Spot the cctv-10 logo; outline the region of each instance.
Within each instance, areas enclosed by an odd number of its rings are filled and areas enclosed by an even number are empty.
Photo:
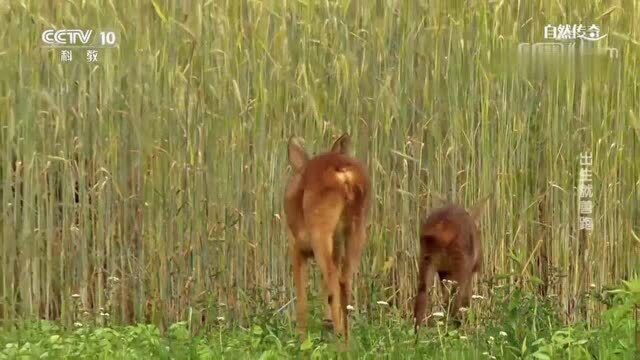
[[[65,29],[57,30],[50,29],[43,31],[41,38],[44,46],[51,47],[64,47],[83,46],[83,45],[95,47],[113,47],[117,46],[117,40],[116,33],[112,31],[102,31],[98,32],[97,40],[92,43],[91,39],[94,34],[94,30]]]

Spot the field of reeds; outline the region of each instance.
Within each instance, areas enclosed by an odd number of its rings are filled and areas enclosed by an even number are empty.
[[[277,321],[279,329],[295,327],[295,303],[282,202],[285,181],[289,175],[286,146],[290,135],[302,136],[313,153],[325,150],[341,133],[351,133],[356,156],[368,163],[374,192],[368,231],[368,242],[354,286],[356,327],[362,349],[373,351],[377,335],[397,340],[410,333],[410,317],[417,275],[418,225],[429,210],[448,200],[469,206],[490,193],[492,197],[480,224],[485,255],[483,269],[473,288],[487,303],[471,310],[484,320],[517,293],[531,301],[532,309],[547,302],[559,327],[579,323],[588,328],[612,325],[603,315],[612,305],[606,292],[639,275],[640,257],[640,3],[628,0],[566,3],[555,1],[234,0],[184,1],[66,1],[0,0],[0,313],[4,326],[44,319],[60,326],[133,326],[150,323],[162,332],[178,327],[194,334],[241,332],[250,339],[268,335],[268,322]],[[596,24],[605,38],[594,44],[619,50],[616,58],[588,55],[518,58],[518,44],[541,42],[547,24]],[[119,47],[98,49],[98,62],[86,62],[84,49],[75,49],[72,62],[61,61],[61,50],[41,47],[41,32],[50,29],[113,29]],[[578,187],[583,153],[592,154],[592,231],[581,229]],[[313,265],[310,277],[315,322],[323,311],[317,295],[321,278]],[[518,351],[537,339],[509,332]],[[631,320],[634,302],[616,318]]]

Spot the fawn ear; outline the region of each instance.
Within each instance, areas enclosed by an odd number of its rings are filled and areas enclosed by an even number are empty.
[[[471,217],[475,223],[478,223],[480,218],[484,212],[486,208],[486,205],[491,195],[489,195],[484,198],[476,203],[469,211],[469,213]]]
[[[308,156],[302,144],[302,140],[297,137],[293,136],[289,138],[288,147],[288,158],[289,162],[294,169],[294,170],[299,171],[302,169],[308,160]]]
[[[351,140],[350,135],[346,134],[344,134],[338,138],[334,143],[331,148],[331,152],[335,152],[343,154],[349,154],[351,151]]]
[[[432,190],[431,193],[431,194],[433,198],[434,207],[439,207],[444,205],[448,203],[449,202],[445,196],[437,192]]]

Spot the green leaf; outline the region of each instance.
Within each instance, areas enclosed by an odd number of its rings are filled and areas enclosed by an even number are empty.
[[[640,293],[640,279],[636,279],[627,281],[623,280],[623,282],[632,294],[633,293]]]
[[[52,335],[51,337],[50,335],[49,342],[52,343],[56,343],[60,338],[60,336],[58,335]]]
[[[535,346],[540,344],[542,343],[545,343],[545,338],[540,338],[538,339],[531,344]]]
[[[278,359],[277,353],[272,349],[271,349],[262,353],[262,354],[259,359],[261,360]]]
[[[307,336],[306,338],[301,345],[300,348],[301,351],[307,351],[313,348],[313,343],[310,336]]]
[[[543,284],[543,281],[539,278],[535,276],[531,276],[530,278],[530,282],[534,285],[538,285]]]
[[[263,330],[260,326],[256,325],[255,324],[252,328],[252,333],[255,335],[261,335],[263,334]]]
[[[548,360],[550,360],[550,358],[549,356],[545,354],[540,352],[537,352],[533,354],[533,357],[537,359]]]

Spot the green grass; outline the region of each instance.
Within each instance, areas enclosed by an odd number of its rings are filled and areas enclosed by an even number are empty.
[[[290,135],[302,136],[313,153],[325,148],[344,131],[352,134],[356,155],[367,163],[372,180],[373,196],[368,241],[354,285],[354,307],[367,314],[381,313],[376,301],[387,301],[398,320],[410,315],[417,274],[417,230],[420,219],[443,198],[469,206],[492,192],[493,196],[481,224],[484,269],[473,291],[489,299],[499,284],[532,298],[552,298],[559,325],[548,326],[548,335],[525,337],[552,341],[551,332],[564,327],[606,328],[604,302],[582,300],[592,287],[603,289],[638,276],[640,265],[640,55],[640,7],[637,1],[594,1],[569,4],[554,0],[520,1],[432,1],[356,0],[80,1],[0,0],[0,316],[4,330],[29,319],[46,319],[67,328],[87,317],[101,327],[107,312],[110,326],[134,326],[117,332],[124,337],[136,324],[152,324],[162,331],[183,320],[195,335],[218,325],[219,315],[234,325],[227,339],[249,337],[255,314],[280,312],[287,323],[272,326],[286,345],[291,335],[294,293],[282,206],[283,188],[289,173],[285,144]],[[519,43],[541,41],[545,24],[597,24],[607,37],[598,44],[619,49],[619,59],[574,58],[574,62],[548,66],[518,62],[514,54]],[[118,48],[100,50],[98,64],[88,64],[80,50],[72,63],[61,63],[59,51],[40,47],[40,32],[53,27],[118,31]],[[579,155],[587,150],[593,153],[593,232],[578,230]],[[367,351],[381,339],[402,341],[410,326],[392,323],[388,337],[383,326],[359,319],[355,343]],[[481,307],[477,316],[484,319],[497,312],[496,307]],[[477,344],[496,332],[481,325]],[[314,266],[310,283],[316,290],[321,282]],[[518,334],[511,345],[520,348],[525,336]]]
[[[223,318],[203,332],[194,334],[187,321],[172,324],[164,333],[152,325],[141,324],[128,326],[98,327],[90,321],[76,323],[72,329],[63,329],[54,323],[46,322],[29,323],[0,332],[0,359],[22,356],[29,358],[105,358],[206,359],[239,358],[281,359],[286,358],[398,358],[476,359],[480,358],[521,359],[636,359],[640,351],[636,338],[639,324],[633,318],[640,305],[640,281],[635,281],[610,291],[592,291],[590,301],[607,302],[609,309],[600,315],[601,325],[592,328],[585,322],[577,322],[569,326],[562,326],[557,306],[552,299],[533,296],[507,287],[499,287],[491,299],[478,299],[467,313],[467,322],[461,327],[455,327],[443,317],[432,328],[422,328],[417,342],[410,323],[396,311],[382,304],[376,311],[353,314],[354,320],[351,340],[345,353],[341,340],[321,328],[319,321],[313,321],[304,342],[294,332],[288,317],[268,312],[256,313],[250,326],[246,328],[231,323]],[[483,316],[475,308],[489,306],[494,309],[493,316]]]

